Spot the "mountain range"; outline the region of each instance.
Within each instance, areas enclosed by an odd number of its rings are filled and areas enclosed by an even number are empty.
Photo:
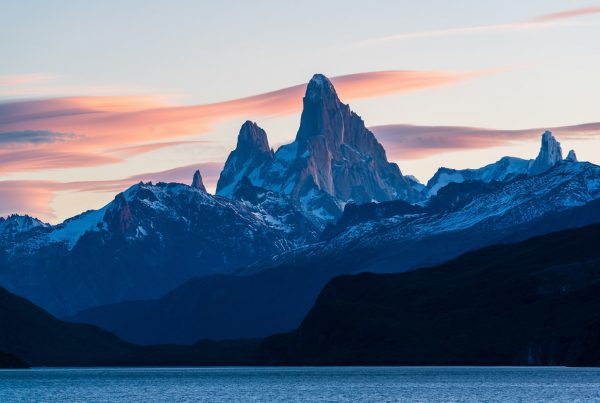
[[[86,212],[55,226],[46,225],[28,217],[10,216],[0,224],[0,283],[58,315],[70,314],[89,307],[127,299],[156,297],[194,276],[232,272],[239,267],[262,257],[283,252],[317,239],[319,231],[292,200],[268,191],[263,191],[244,183],[237,184],[232,200],[210,195],[201,187],[172,183],[140,183],[117,195],[113,201],[100,210]]]
[[[0,288],[0,352],[0,368],[23,368],[28,366],[235,365],[518,365],[552,365],[599,366],[600,320],[597,295],[600,282],[600,252],[597,246],[600,224],[552,233],[513,244],[496,245],[465,254],[442,265],[404,273],[343,275],[330,280],[296,330],[255,340],[202,340],[189,345],[164,345],[140,346],[128,343],[94,326],[61,321],[25,299]]]
[[[435,195],[438,190],[450,183],[459,183],[467,181],[480,181],[484,182],[501,181],[506,181],[521,175],[536,175],[544,172],[563,160],[561,144],[554,137],[551,132],[547,131],[542,134],[542,142],[539,154],[535,159],[527,160],[514,157],[504,157],[497,162],[478,169],[467,169],[459,170],[441,167],[427,183],[428,195]],[[577,158],[574,150],[570,150],[565,160],[571,162],[577,162]]]
[[[298,132],[293,142],[272,151],[265,131],[249,120],[240,127],[236,147],[228,157],[219,179],[215,196],[207,193],[199,171],[194,174],[190,185],[174,183],[139,183],[120,193],[102,209],[85,212],[58,225],[49,225],[31,217],[14,215],[0,220],[0,285],[62,318],[97,325],[134,344],[193,343],[205,338],[222,339],[259,338],[297,328],[326,284],[336,276],[364,272],[397,273],[440,264],[469,251],[494,244],[520,241],[534,236],[600,222],[600,166],[578,161],[573,150],[564,160],[560,144],[550,132],[542,133],[540,153],[532,160],[507,157],[480,169],[460,170],[441,168],[424,186],[387,160],[384,148],[349,106],[342,103],[329,79],[317,73],[307,85]]]

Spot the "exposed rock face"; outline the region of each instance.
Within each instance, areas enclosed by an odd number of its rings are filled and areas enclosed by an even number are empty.
[[[544,172],[552,167],[557,163],[562,160],[562,152],[560,144],[549,130],[542,134],[542,142],[540,152],[530,168],[529,173],[533,175]]]
[[[297,158],[305,156],[302,166],[303,174],[295,184],[292,194],[302,194],[306,188],[313,186],[317,189],[322,190],[342,202],[353,201],[359,203],[368,202],[372,200],[382,201],[396,199],[417,199],[407,181],[402,175],[397,165],[389,162],[382,146],[365,126],[361,118],[350,110],[349,106],[341,103],[331,83],[325,76],[315,75],[308,85],[306,93],[299,131],[296,138],[297,146]]]
[[[198,189],[206,193],[206,189],[204,183],[203,185],[203,180],[201,174],[199,170],[196,170],[193,177],[192,184],[192,188]]]
[[[255,185],[286,194],[299,201],[305,211],[322,223],[339,217],[344,205],[351,201],[358,203],[399,199],[415,202],[421,199],[421,195],[401,173],[397,165],[388,161],[384,149],[365,125],[361,118],[340,101],[332,84],[325,76],[317,74],[309,82],[303,102],[303,110],[299,129],[295,141],[280,148],[273,157],[267,153],[268,145],[264,131],[260,130],[260,141],[251,141],[253,152],[249,152],[247,142],[240,140],[247,124],[242,127],[236,150],[231,153],[220,179],[217,194],[230,197],[230,183],[239,181],[242,175],[248,176]],[[258,167],[256,155],[262,156],[263,163]]]
[[[564,159],[567,161],[573,162],[577,162],[578,160],[576,154],[574,150],[570,150],[566,158]]]
[[[255,123],[247,120],[241,127],[238,137],[236,149],[230,153],[227,159],[223,170],[218,181],[216,190],[218,195],[227,196],[231,195],[236,184],[242,177],[250,175],[255,169],[271,162],[273,158],[273,153],[269,146],[267,136],[264,130]]]
[[[109,230],[121,234],[125,233],[130,227],[133,220],[129,204],[123,193],[119,193],[106,211],[104,218]]]

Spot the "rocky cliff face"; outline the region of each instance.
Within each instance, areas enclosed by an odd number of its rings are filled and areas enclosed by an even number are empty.
[[[535,175],[544,172],[552,167],[557,163],[562,160],[562,151],[560,143],[556,139],[550,131],[545,131],[542,136],[542,142],[539,154],[529,169],[529,174]]]
[[[340,101],[332,84],[325,76],[317,74],[309,82],[303,102],[303,108],[300,125],[295,141],[282,147],[271,157],[264,132],[255,127],[254,132],[261,134],[249,142],[240,140],[246,124],[242,128],[236,149],[231,153],[220,179],[217,194],[230,197],[231,184],[240,181],[242,176],[248,176],[254,185],[289,195],[293,199],[299,201],[305,212],[321,224],[338,218],[347,202],[359,203],[400,199],[413,202],[421,199],[421,195],[402,174],[396,164],[388,162],[384,149],[365,125],[361,118]],[[262,161],[260,167],[256,161]]]
[[[237,143],[235,150],[231,152],[227,159],[223,170],[218,181],[216,190],[219,195],[230,197],[236,184],[245,176],[247,176],[257,169],[271,162],[273,158],[273,153],[269,146],[267,136],[264,130],[255,123],[247,120],[242,126],[239,133]]]

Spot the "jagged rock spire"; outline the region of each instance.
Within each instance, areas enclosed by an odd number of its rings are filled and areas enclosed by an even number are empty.
[[[247,120],[241,127],[238,137],[236,147],[230,154],[226,162],[217,184],[217,194],[225,196],[230,196],[237,181],[243,177],[251,174],[253,170],[262,165],[272,161],[273,157],[273,153],[269,146],[266,132],[255,123]]]
[[[236,148],[241,152],[245,151],[250,152],[257,151],[263,153],[270,153],[270,149],[266,132],[254,122],[247,120],[241,127],[238,137],[237,146]]]
[[[129,229],[132,223],[133,219],[128,201],[123,192],[117,194],[107,210],[103,219],[107,224],[110,230],[119,233],[123,233]]]
[[[204,183],[203,185],[203,180],[201,174],[199,170],[196,170],[193,176],[192,184],[191,186],[204,192],[206,192],[206,189]]]
[[[397,165],[388,162],[384,148],[366,127],[362,119],[350,109],[348,105],[341,102],[334,87],[328,78],[321,74],[315,74],[307,85],[306,93],[303,99],[303,107],[300,126],[296,137],[297,149],[297,158],[306,158],[305,163],[298,164],[306,166],[304,174],[296,176],[301,179],[294,187],[296,193],[301,193],[312,187],[325,192],[343,203],[350,201],[363,202],[374,200],[383,201],[398,198],[414,200],[418,197],[401,173]]]
[[[564,159],[567,161],[573,162],[577,162],[578,160],[576,154],[574,150],[570,150],[566,158]]]
[[[338,144],[342,144],[344,131],[343,122],[344,117],[349,115],[349,107],[341,102],[338,97],[334,87],[328,78],[321,74],[315,74],[309,82],[303,100],[303,109],[301,117],[300,127],[297,134],[296,139],[300,146],[299,153],[303,153],[307,140],[313,137],[322,135],[328,140]]]
[[[538,155],[531,167],[530,172],[532,174],[538,174],[546,171],[562,160],[562,151],[560,143],[556,139],[550,131],[545,131],[542,135],[541,147]]]
[[[258,187],[286,194],[299,202],[304,210],[321,220],[334,220],[339,216],[344,205],[351,201],[358,203],[399,199],[419,202],[423,197],[402,175],[397,165],[388,161],[383,147],[366,127],[362,119],[340,100],[330,80],[322,74],[315,74],[307,85],[299,129],[294,142],[280,147],[274,156],[270,149],[264,131],[251,122],[246,122],[240,131],[236,148],[229,156],[217,186],[217,194],[232,198],[236,183],[246,176]]]

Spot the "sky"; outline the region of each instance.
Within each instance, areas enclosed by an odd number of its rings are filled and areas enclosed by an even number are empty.
[[[195,169],[200,169],[209,192],[214,190],[222,164],[235,144],[240,125],[246,120],[253,120],[266,130],[273,149],[294,139],[298,127],[305,85],[314,73],[322,73],[330,77],[342,101],[360,115],[404,173],[426,182],[440,166],[475,169],[507,155],[533,159],[538,152],[541,133],[550,128],[562,144],[564,154],[574,148],[580,159],[600,164],[599,70],[600,1],[539,0],[303,1],[64,1],[0,0],[0,217],[12,213],[29,214],[54,224],[83,211],[102,207],[119,192],[140,180],[190,182]]]

